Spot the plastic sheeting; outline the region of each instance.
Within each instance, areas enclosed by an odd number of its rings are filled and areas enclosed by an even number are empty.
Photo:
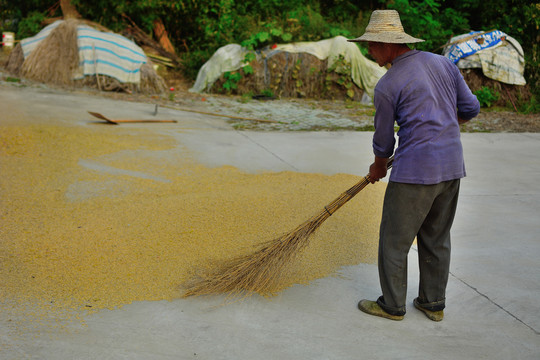
[[[235,71],[246,65],[244,62],[245,55],[247,54],[248,50],[237,44],[229,44],[218,49],[207,62],[203,65],[199,71],[195,82],[193,86],[189,91],[199,93],[209,90],[214,82],[224,73],[230,71]]]
[[[380,78],[385,74],[386,68],[380,67],[374,62],[364,57],[356,44],[347,41],[346,37],[340,36],[316,42],[304,42],[278,45],[271,51],[282,51],[292,53],[308,53],[322,60],[328,59],[328,67],[332,66],[341,54],[345,60],[351,64],[351,77],[354,83],[360,88],[364,89],[367,94],[372,98],[375,86]],[[225,72],[237,70],[244,66],[244,58],[248,50],[236,44],[229,44],[217,50],[214,54],[200,69],[194,85],[190,90],[192,92],[203,92],[209,90],[213,83]]]
[[[525,85],[526,81],[524,77],[524,52],[519,42],[507,34],[497,31],[498,36],[498,40],[489,43],[490,47],[484,46],[479,46],[476,39],[483,38],[482,45],[486,45],[484,35],[492,33],[473,32],[457,36],[452,38],[444,50],[444,55],[451,59],[456,59],[456,48],[465,49],[457,59],[457,65],[459,69],[477,68],[481,68],[485,76],[494,80],[509,84],[518,85]]]

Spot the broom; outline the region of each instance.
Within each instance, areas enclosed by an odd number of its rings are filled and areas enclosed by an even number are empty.
[[[298,254],[308,245],[310,236],[320,227],[323,222],[370,183],[369,175],[365,175],[360,181],[344,192],[322,210],[319,214],[312,217],[292,231],[273,240],[262,243],[255,252],[229,260],[223,263],[210,273],[202,276],[185,286],[183,297],[227,293],[231,296],[247,296],[257,293],[264,295],[270,295],[274,293],[283,278],[287,273],[287,267]],[[393,160],[391,156],[386,167],[391,168]]]

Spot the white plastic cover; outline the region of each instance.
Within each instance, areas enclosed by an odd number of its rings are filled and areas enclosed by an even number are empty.
[[[328,59],[328,67],[332,66],[337,58],[342,55],[346,61],[351,64],[351,77],[354,83],[365,91],[372,99],[375,86],[378,81],[386,72],[386,68],[380,67],[374,62],[364,57],[357,45],[354,43],[348,42],[346,38],[342,36],[336,37],[316,42],[305,42],[285,44],[278,44],[274,51],[282,51],[292,53],[308,53],[315,56],[321,60]],[[248,50],[236,44],[229,44],[217,50],[215,54],[201,67],[194,85],[190,90],[192,92],[203,92],[209,89],[211,86],[224,72],[237,70],[244,66],[244,57]]]

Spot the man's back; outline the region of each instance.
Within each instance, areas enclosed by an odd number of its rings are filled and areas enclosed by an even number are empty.
[[[390,146],[387,142],[395,120],[399,128],[399,145],[395,154],[396,159],[390,179],[392,181],[408,183],[433,184],[448,180],[465,177],[457,109],[464,109],[459,113],[471,117],[475,116],[479,109],[478,102],[465,83],[456,66],[442,56],[415,50],[411,50],[397,57],[389,70],[380,80],[375,90],[375,103],[377,110],[375,121],[376,132],[374,140]]]

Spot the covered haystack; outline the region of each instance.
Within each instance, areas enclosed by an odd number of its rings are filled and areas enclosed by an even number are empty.
[[[356,44],[347,41],[346,37],[339,36],[316,42],[281,44],[253,52],[235,44],[229,44],[219,49],[201,68],[191,92],[229,92],[235,94],[261,94],[279,97],[305,97],[361,100],[365,103],[371,102],[375,85],[386,70],[363,56]],[[242,70],[249,65],[254,72]],[[247,61],[249,53],[254,60]]]
[[[498,95],[498,99],[492,105],[504,106],[513,105],[515,109],[517,103],[530,101],[531,93],[524,77],[525,62],[523,49],[517,40],[502,31],[496,30],[489,31],[474,31],[451,38],[444,48],[443,54],[455,63],[461,71],[465,80],[473,92],[486,88]]]
[[[103,27],[97,24],[86,21],[74,19],[60,20],[48,26],[35,36],[24,40],[14,48],[9,57],[6,66],[6,70],[18,76],[44,83],[62,86],[88,86],[108,91],[117,91],[138,92],[154,94],[163,92],[167,89],[164,80],[156,73],[148,59],[137,45],[120,35],[109,32]]]
[[[353,82],[349,73],[338,73],[328,66],[328,59],[321,60],[315,56],[307,53],[291,53],[283,51],[278,51],[263,59],[258,59],[252,62],[253,73],[242,76],[236,85],[236,89],[231,89],[231,93],[238,94],[250,94],[292,98],[305,98],[346,99],[360,101],[365,91]],[[211,92],[223,93],[227,92],[227,83],[232,81],[221,75],[211,88]],[[341,60],[345,67],[351,67]]]

